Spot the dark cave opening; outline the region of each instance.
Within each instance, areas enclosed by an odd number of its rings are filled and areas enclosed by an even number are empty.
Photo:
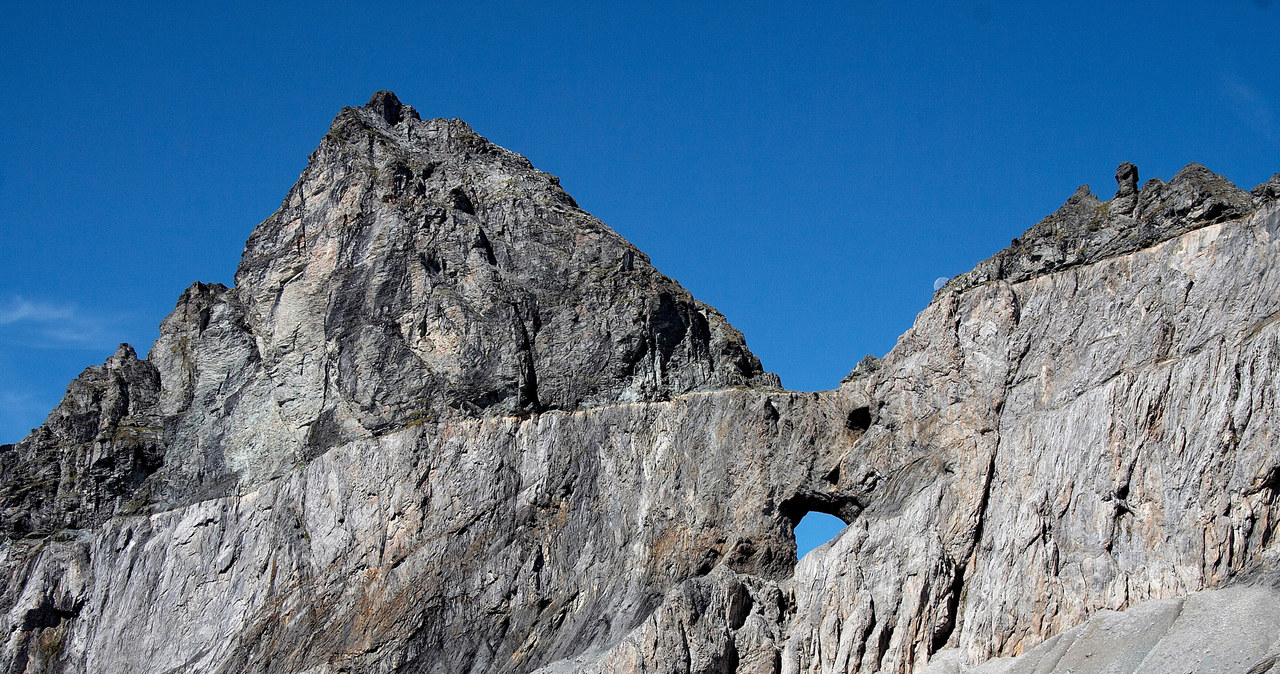
[[[868,430],[872,422],[872,417],[870,409],[867,405],[853,409],[847,416],[845,425],[848,430],[853,431],[864,431]]]

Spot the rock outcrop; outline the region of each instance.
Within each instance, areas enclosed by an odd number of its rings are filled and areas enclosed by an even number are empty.
[[[1013,241],[1010,247],[977,265],[974,270],[951,279],[938,293],[961,291],[996,279],[1016,283],[1048,273],[1137,251],[1204,225],[1241,219],[1255,210],[1257,202],[1268,197],[1264,183],[1257,198],[1198,164],[1190,164],[1177,173],[1167,185],[1156,177],[1137,190],[1137,168],[1126,162],[1116,170],[1118,189],[1112,201],[1102,202],[1082,185],[1062,207]]]
[[[163,464],[164,450],[162,420],[156,409],[161,390],[160,377],[152,364],[139,360],[131,347],[122,344],[102,367],[90,367],[71,383],[61,404],[51,413],[45,423],[18,445],[0,445],[0,534],[9,539],[49,534],[62,529],[95,528],[116,512],[136,512],[132,499],[150,475]]]
[[[554,179],[455,120],[426,120],[386,91],[362,107],[342,110],[283,205],[251,234],[232,288],[196,283],[183,294],[145,361],[127,347],[79,377],[43,426],[15,445],[0,446],[0,618],[3,672],[792,672],[1163,671],[1187,635],[1229,630],[1232,639],[1200,639],[1194,671],[1265,671],[1280,659],[1280,626],[1270,617],[1277,590],[1277,385],[1280,379],[1280,219],[1275,179],[1247,193],[1196,164],[1138,188],[1136,167],[1120,166],[1116,198],[1102,203],[1085,188],[996,256],[946,284],[884,359],[866,358],[835,391],[785,392],[720,314],[656,271],[645,255],[579,208]],[[836,539],[796,562],[793,528],[811,510],[834,514],[850,524]],[[1252,611],[1260,620],[1225,622],[1232,611]]]

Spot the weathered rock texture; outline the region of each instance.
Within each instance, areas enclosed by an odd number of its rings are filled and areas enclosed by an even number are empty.
[[[364,107],[343,109],[283,205],[250,236],[233,288],[196,283],[183,294],[145,361],[124,345],[103,367],[86,369],[42,427],[18,444],[0,446],[0,629],[3,672],[867,672],[966,671],[986,660],[1009,671],[1082,671],[1083,649],[1109,654],[1096,671],[1151,671],[1169,645],[1237,609],[1264,617],[1229,624],[1237,640],[1206,640],[1196,672],[1275,664],[1280,627],[1271,616],[1277,584],[1277,388],[1280,378],[1280,178],[1245,193],[1197,164],[1139,189],[1133,165],[1120,166],[1116,198],[1102,203],[1085,190],[996,256],[944,287],[885,359],[867,359],[833,392],[784,392],[718,312],[694,299],[521,157],[488,143],[459,120],[424,120],[385,91]],[[834,541],[795,562],[793,526],[815,509],[851,523]],[[1118,624],[1142,638],[1107,640]]]
[[[1280,624],[1280,594],[1271,582],[1269,587],[1244,586],[1197,592],[1186,597],[1145,602],[1121,613],[1102,609],[1083,624],[1055,636],[1017,658],[995,658],[975,667],[967,666],[956,651],[940,651],[923,674],[1034,674],[1038,672],[1071,672],[1079,674],[1114,672],[1234,672],[1257,674],[1276,671],[1280,648],[1274,626]]]

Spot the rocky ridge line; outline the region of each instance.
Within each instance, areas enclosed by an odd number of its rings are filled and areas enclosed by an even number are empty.
[[[18,444],[0,446],[0,576],[1,671],[387,672],[804,672],[961,670],[994,657],[1108,647],[1112,665],[1135,655],[1069,630],[1118,616],[1163,615],[1160,600],[1243,609],[1276,596],[1277,388],[1280,375],[1280,175],[1247,194],[1196,165],[1137,190],[1136,168],[1120,166],[1117,197],[1104,204],[1084,191],[995,257],[942,289],[885,359],[866,359],[836,391],[782,392],[723,317],[653,269],[645,256],[576,206],[555,180],[453,120],[424,120],[386,91],[363,107],[343,109],[280,209],[251,235],[233,287],[197,284],[185,291],[145,361],[124,347],[102,367],[87,369],[43,427]],[[831,512],[851,524],[836,540],[795,562],[793,527],[808,511]],[[1254,669],[1280,656],[1279,630],[1262,621],[1228,646]],[[1053,672],[1079,665],[1071,657],[1035,655],[1009,665]],[[1198,671],[1220,671],[1211,642]]]
[[[1167,184],[1157,177],[1148,181],[1139,190],[1137,166],[1125,161],[1116,170],[1117,193],[1110,201],[1100,201],[1085,185],[1081,186],[1063,206],[1012,241],[1010,246],[978,264],[975,269],[950,280],[938,293],[963,290],[992,280],[1005,280],[1013,284],[1040,275],[1137,251],[1206,225],[1239,219],[1251,213],[1264,203],[1275,200],[1280,189],[1280,173],[1248,193],[1197,163],[1186,165]]]

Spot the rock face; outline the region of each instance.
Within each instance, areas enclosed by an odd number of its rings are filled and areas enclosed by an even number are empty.
[[[1102,609],[1083,624],[1055,636],[1017,658],[995,658],[975,667],[966,666],[956,651],[940,651],[923,674],[1033,674],[1037,672],[1154,672],[1203,671],[1257,674],[1273,671],[1278,660],[1274,629],[1258,629],[1259,625],[1272,626],[1280,624],[1280,593],[1273,587],[1242,586],[1197,592],[1183,598],[1147,601],[1121,613]]]
[[[657,272],[642,253],[585,212],[548,176],[454,120],[425,120],[387,91],[364,107],[343,109],[280,209],[252,232],[232,288],[196,283],[183,294],[145,361],[126,347],[76,380],[44,425],[18,444],[0,446],[0,617],[3,672],[789,672],[1162,671],[1175,659],[1197,671],[1266,671],[1280,659],[1280,624],[1270,617],[1277,592],[1277,386],[1280,376],[1280,192],[1271,181],[1248,193],[1197,165],[1138,189],[1136,167],[1120,166],[1116,198],[1101,203],[1085,188],[1005,250],[944,286],[888,356],[866,359],[833,392],[784,392],[721,315]],[[836,539],[796,562],[793,527],[808,511],[833,513],[850,524]],[[1178,644],[1216,629],[1232,639],[1200,639],[1200,659],[1181,657]],[[1223,621],[1247,610],[1259,620]]]

